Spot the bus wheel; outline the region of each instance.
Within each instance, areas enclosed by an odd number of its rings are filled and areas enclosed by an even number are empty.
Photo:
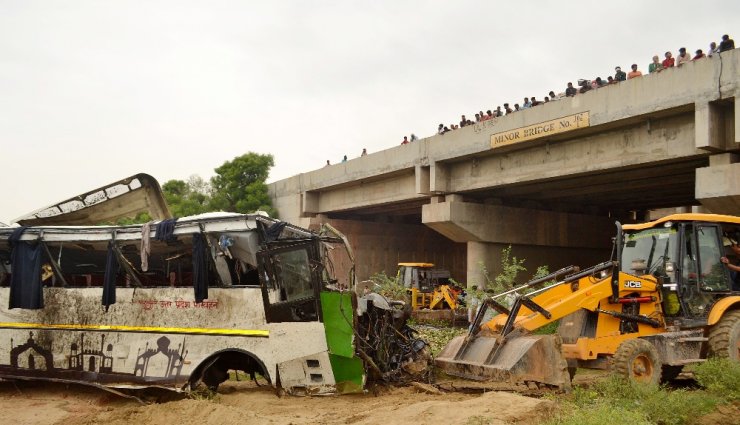
[[[710,329],[708,342],[710,355],[715,357],[726,358],[735,361],[740,361],[740,310],[733,310],[725,313],[718,323]]]
[[[219,362],[217,362],[209,367],[205,369],[203,374],[202,381],[209,390],[216,392],[220,384],[228,379],[228,372],[220,367]]]
[[[652,343],[642,339],[630,339],[621,343],[613,356],[614,368],[617,373],[631,380],[646,383],[657,384],[660,382],[662,366],[660,358],[657,350]]]

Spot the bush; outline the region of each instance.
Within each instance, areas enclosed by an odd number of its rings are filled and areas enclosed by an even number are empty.
[[[710,358],[705,362],[696,366],[695,371],[695,375],[696,379],[701,386],[711,392],[722,396],[730,400],[740,400],[740,364],[731,360],[724,358]]]
[[[419,337],[428,342],[432,356],[436,356],[452,339],[467,332],[467,329],[447,327],[437,328],[427,326],[419,326],[415,328],[419,334]]]
[[[390,277],[385,274],[385,272],[380,272],[371,276],[370,279],[375,285],[374,292],[375,292],[389,299],[409,302],[409,296],[407,290],[399,280],[394,277]]]

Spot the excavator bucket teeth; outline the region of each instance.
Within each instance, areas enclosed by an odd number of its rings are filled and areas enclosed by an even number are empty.
[[[461,336],[452,340],[435,359],[436,366],[451,375],[474,380],[504,382],[515,384],[533,382],[544,384],[570,391],[571,385],[567,362],[561,351],[561,338],[557,335],[528,335],[515,337],[502,343],[494,336],[485,336],[479,335],[474,337]]]

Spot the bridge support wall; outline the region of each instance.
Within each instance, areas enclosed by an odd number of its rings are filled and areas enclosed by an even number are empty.
[[[453,241],[467,244],[467,284],[485,287],[486,279],[483,268],[487,270],[491,279],[501,272],[502,253],[508,246],[512,247],[511,255],[524,260],[527,270],[517,280],[521,282],[528,280],[539,266],[546,265],[553,270],[569,265],[588,266],[608,259],[611,249],[611,239],[616,229],[612,220],[605,217],[548,211],[464,202],[459,195],[448,195],[443,202],[435,202],[422,206],[422,222]]]

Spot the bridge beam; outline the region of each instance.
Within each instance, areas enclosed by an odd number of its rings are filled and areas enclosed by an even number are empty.
[[[613,220],[607,217],[549,211],[465,202],[460,195],[455,194],[442,197],[432,197],[432,203],[422,206],[422,223],[454,241],[467,243],[467,285],[485,287],[487,281],[482,265],[489,271],[489,279],[500,272],[501,251],[512,245],[512,255],[529,260],[527,267],[530,275],[541,265],[547,265],[551,270],[576,263],[576,259],[587,261],[586,265],[607,259],[615,229]]]

